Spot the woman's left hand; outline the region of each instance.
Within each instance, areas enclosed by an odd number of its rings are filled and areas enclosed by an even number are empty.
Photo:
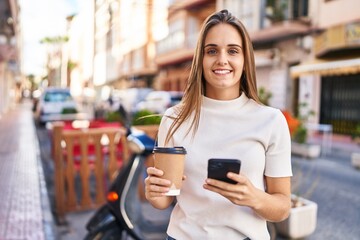
[[[202,186],[207,190],[215,192],[221,195],[229,200],[236,205],[249,206],[251,207],[256,205],[255,202],[258,198],[256,197],[259,189],[255,188],[248,178],[243,175],[229,172],[226,176],[238,183],[234,184],[228,183],[213,179],[206,179],[206,183]]]
[[[288,217],[291,208],[290,193],[291,195],[290,186],[290,177],[281,177],[277,178],[265,177],[267,192],[265,192],[255,187],[247,177],[241,174],[232,173],[228,173],[227,177],[238,183],[232,184],[213,179],[206,179],[206,183],[202,186],[208,190],[219,194],[226,198],[234,204],[242,206],[247,206],[253,209],[258,214],[265,219],[269,221],[276,222],[281,221]]]

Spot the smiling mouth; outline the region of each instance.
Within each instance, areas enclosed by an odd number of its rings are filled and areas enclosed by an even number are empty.
[[[230,70],[214,70],[213,72],[216,74],[228,74],[232,71]]]

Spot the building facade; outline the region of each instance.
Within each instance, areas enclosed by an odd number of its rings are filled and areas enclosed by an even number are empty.
[[[290,67],[290,76],[292,80],[298,87],[298,97],[299,101],[308,103],[316,113],[316,123],[331,125],[335,133],[342,134],[351,135],[360,124],[360,96],[358,93],[360,90],[360,14],[358,10],[360,7],[360,2],[355,0],[345,0],[341,1],[318,1],[317,5],[312,9],[312,22],[316,31],[311,34],[312,43],[312,47],[307,59],[302,60],[300,65]]]
[[[22,80],[20,72],[21,62],[18,60],[21,59],[21,34],[19,10],[19,6],[17,0],[5,0],[0,2],[0,116],[8,111],[9,108],[21,98],[21,86]]]
[[[171,1],[168,12],[169,33],[163,40],[156,42],[156,62],[159,71],[156,83],[155,88],[170,91],[183,91],[186,85],[197,40],[199,31],[202,23],[208,15],[215,11],[216,7],[216,1],[212,0],[200,0],[194,1],[184,0],[186,1],[178,0],[176,1]]]
[[[291,111],[295,114],[299,111],[298,106],[306,103],[308,109],[316,112],[310,121],[317,124],[331,124],[335,133],[350,134],[360,120],[360,115],[357,105],[359,101],[356,92],[360,90],[359,27],[360,15],[357,10],[360,6],[360,1],[356,0],[253,0],[171,0],[167,1],[155,0],[94,0],[94,50],[92,84],[96,89],[107,88],[151,87],[158,90],[184,90],[187,80],[201,24],[210,13],[223,9],[228,9],[243,22],[248,30],[254,46],[258,88],[262,87],[273,94],[268,104],[274,107]]]

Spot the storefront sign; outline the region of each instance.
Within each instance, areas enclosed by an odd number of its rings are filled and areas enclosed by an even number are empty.
[[[355,44],[360,44],[360,22],[358,22],[356,23],[347,24],[346,27],[346,39],[347,43],[352,45]]]

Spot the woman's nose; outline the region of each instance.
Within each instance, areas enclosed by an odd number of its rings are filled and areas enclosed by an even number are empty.
[[[218,59],[217,60],[219,65],[225,65],[229,62],[228,61],[226,54],[227,53],[221,52],[220,53],[218,56]]]

